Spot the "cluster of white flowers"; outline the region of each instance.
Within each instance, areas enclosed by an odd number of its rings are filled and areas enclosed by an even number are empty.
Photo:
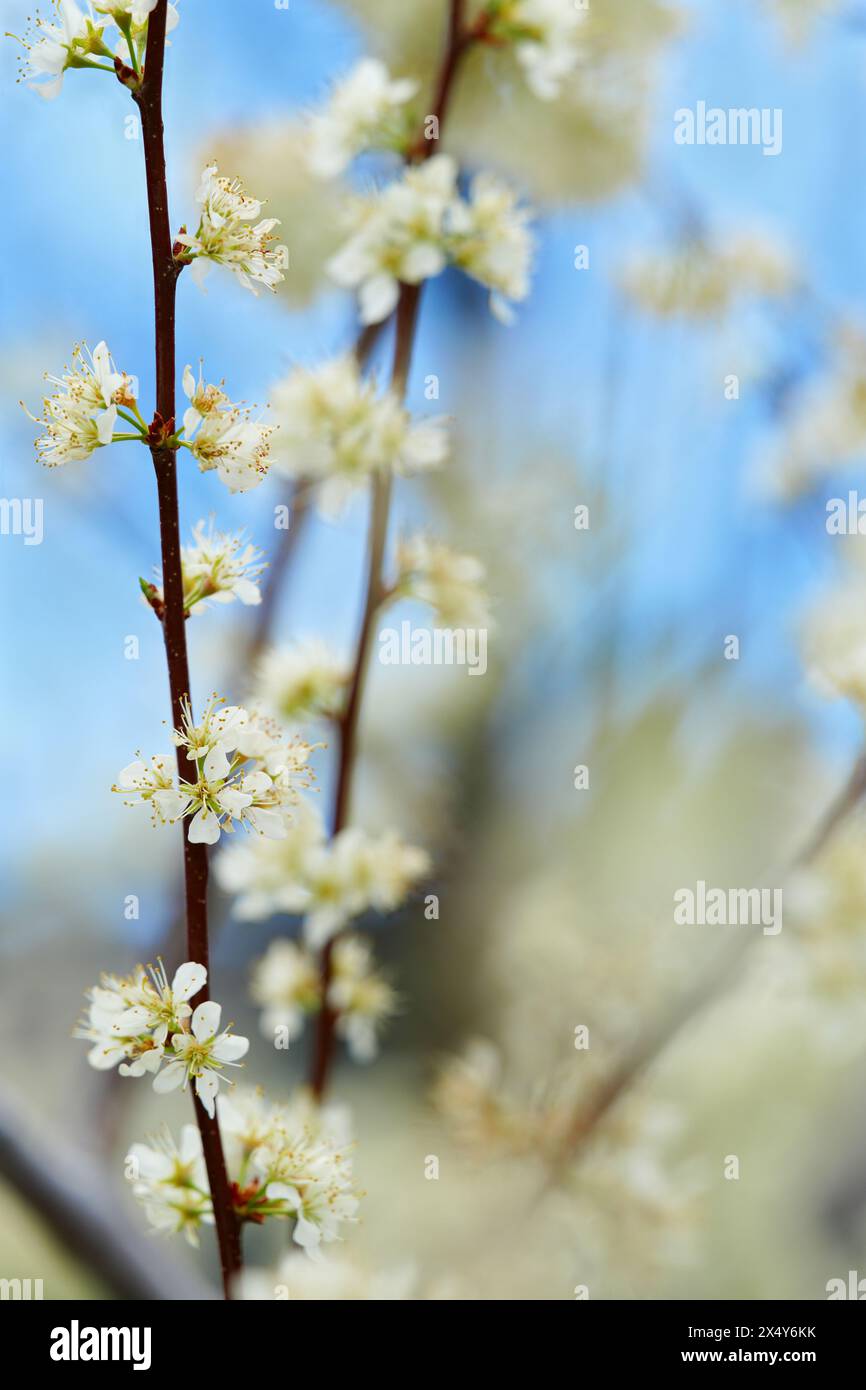
[[[347,662],[320,639],[310,638],[267,650],[260,660],[255,673],[254,701],[281,719],[301,722],[317,718],[330,719],[338,717],[344,704],[350,673]]]
[[[238,1220],[259,1224],[272,1217],[293,1221],[293,1240],[313,1259],[319,1258],[320,1245],[340,1239],[340,1227],[356,1219],[358,1199],[352,1179],[351,1141],[343,1111],[319,1109],[302,1093],[287,1105],[271,1105],[259,1091],[241,1091],[218,1099],[218,1115]],[[212,1222],[212,1208],[198,1130],[186,1125],[178,1148],[167,1130],[147,1144],[133,1144],[126,1159],[126,1173],[153,1226],[160,1231],[184,1233],[191,1244],[197,1244],[199,1225]]]
[[[53,99],[61,92],[65,70],[99,68],[114,72],[113,60],[116,52],[127,59],[134,50],[136,64],[140,66],[146,38],[148,17],[158,0],[95,0],[84,10],[73,0],[52,0],[56,23],[35,17],[33,34],[21,41],[27,55],[20,76],[44,99]],[[176,5],[168,4],[167,32],[175,27],[179,19]],[[110,24],[119,30],[114,50],[104,36]]]
[[[490,174],[474,180],[469,200],[462,199],[457,187],[457,165],[450,156],[438,153],[420,165],[407,167],[401,177],[368,197],[356,198],[349,207],[349,239],[327,265],[331,276],[340,286],[358,290],[361,321],[368,325],[385,319],[396,307],[401,283],[417,284],[440,273],[449,263],[457,265],[491,290],[491,307],[500,318],[509,318],[507,300],[519,301],[527,296],[534,241],[528,229],[528,213],[517,205],[511,192]]]
[[[224,265],[233,272],[244,287],[257,294],[257,284],[272,290],[284,279],[284,271],[288,265],[288,249],[276,243],[274,232],[280,221],[274,218],[265,218],[257,222],[262,209],[262,201],[245,194],[239,181],[219,175],[216,164],[209,164],[203,171],[196,197],[201,209],[199,225],[193,236],[181,230],[176,239],[185,252],[179,259],[193,262],[193,275],[201,280],[213,263]]]
[[[42,418],[26,412],[34,422],[44,426],[45,433],[36,440],[35,446],[41,462],[49,468],[87,459],[96,449],[112,443],[119,406],[136,407],[131,378],[116,369],[106,344],[102,340],[91,354],[84,345],[73,348],[73,364],[60,378],[46,373],[45,380],[57,388],[52,394],[44,397]]]
[[[411,117],[405,106],[418,92],[418,83],[410,79],[392,79],[385,65],[377,59],[364,58],[333,89],[327,106],[309,116],[307,132],[307,159],[312,172],[322,178],[336,177],[344,171],[356,156],[372,148],[404,151],[409,137]]]
[[[309,787],[311,774],[307,764],[311,746],[299,740],[283,742],[278,729],[267,720],[238,706],[221,706],[214,697],[206,709],[201,724],[195,725],[188,703],[185,709],[183,727],[172,735],[177,747],[183,748],[199,774],[195,783],[173,779],[173,758],[164,754],[154,755],[148,764],[139,759],[124,768],[113,790],[136,798],[125,803],[149,805],[154,822],[171,823],[189,816],[188,840],[193,843],[216,844],[221,832],[230,833],[240,824],[262,836],[274,839],[287,837],[300,787]]]
[[[261,592],[256,581],[266,567],[262,552],[246,540],[244,531],[233,535],[216,530],[212,518],[208,524],[202,519],[194,526],[192,544],[181,547],[181,559],[185,610],[187,614],[203,612],[211,603],[225,604],[237,599],[244,605],[258,605],[261,601]],[[160,586],[141,581],[141,586],[148,602],[159,610],[164,604],[164,592]]]
[[[194,1082],[196,1093],[211,1117],[223,1067],[237,1065],[248,1050],[248,1039],[220,1030],[221,1006],[211,1000],[198,1005],[194,1012],[188,1001],[205,986],[208,971],[196,962],[187,962],[177,969],[170,986],[161,962],[149,972],[139,965],[130,977],[103,976],[101,983],[88,991],[88,1012],[74,1035],[93,1044],[87,1059],[98,1070],[108,1070],[118,1064],[121,1075],[137,1077],[152,1074],[154,1090],[163,1093]],[[165,1051],[171,1045],[173,1056]]]
[[[581,25],[586,16],[586,8],[573,0],[494,0],[487,7],[485,32],[494,40],[513,43],[518,61],[523,69],[530,89],[540,100],[551,101],[559,96],[564,82],[576,73],[581,57]]]
[[[368,910],[392,912],[404,901],[413,885],[429,871],[430,861],[425,851],[405,844],[393,830],[374,836],[356,828],[346,828],[327,841],[321,817],[309,803],[302,803],[286,838],[276,847],[254,840],[224,852],[215,863],[218,880],[225,890],[239,895],[235,910],[241,920],[261,920],[282,911],[305,914],[305,936],[310,947],[319,947],[342,929],[351,919]]]
[[[787,249],[764,233],[749,231],[733,235],[725,241],[696,238],[671,249],[642,251],[629,258],[620,275],[620,285],[642,310],[663,317],[679,315],[700,318],[712,318],[722,315],[739,295],[776,299],[790,293],[796,282],[795,266]]]
[[[327,1005],[337,1016],[336,1032],[346,1043],[355,1060],[365,1062],[372,1060],[378,1052],[378,1034],[385,1021],[396,1011],[396,996],[390,984],[376,971],[371,944],[355,933],[336,938],[332,958],[332,974],[327,993]],[[276,1030],[285,1030],[288,1041],[301,1035],[306,1017],[321,1007],[321,982],[315,961],[309,951],[289,940],[279,939],[273,942],[254,970],[252,981],[252,997],[262,1006],[261,1029],[264,1036],[273,1036]]]
[[[445,544],[420,533],[403,538],[398,544],[396,557],[397,573],[393,596],[411,598],[429,604],[433,609],[439,623],[446,627],[465,627],[486,628],[492,625],[484,584],[485,570],[478,558],[456,552]]]
[[[353,491],[367,482],[372,474],[391,470],[402,475],[413,474],[438,465],[447,457],[449,445],[445,419],[441,417],[415,422],[391,390],[379,394],[374,380],[364,378],[354,357],[348,355],[327,361],[315,368],[296,367],[272,389],[271,402],[278,433],[274,442],[274,468],[292,478],[306,478],[318,484],[317,499],[321,510],[330,516],[339,512]]]
[[[221,386],[205,383],[201,371],[197,382],[190,366],[186,365],[183,376],[183,389],[190,402],[183,416],[183,430],[186,437],[180,441],[195,457],[202,472],[216,470],[220,479],[232,493],[247,491],[261,482],[268,472],[270,439],[275,426],[253,419],[251,409],[231,402]]]

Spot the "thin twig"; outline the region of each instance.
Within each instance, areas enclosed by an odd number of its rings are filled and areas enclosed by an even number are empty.
[[[364,604],[346,706],[338,723],[339,755],[331,832],[333,837],[347,825],[357,760],[358,727],[377,616],[384,595],[383,564],[390,509],[391,477],[386,473],[375,475],[372,487],[367,553],[367,574]],[[423,131],[411,148],[408,160],[420,164],[436,150],[461,59],[476,37],[465,27],[465,0],[450,0],[446,38],[435,90],[432,115],[436,118],[436,140],[425,139]],[[327,1002],[333,971],[334,936],[322,950],[319,964],[321,1005],[316,1019],[308,1082],[315,1097],[320,1100],[326,1090],[333,1058],[338,1014]],[[390,389],[401,403],[405,397],[418,320],[423,285],[402,284],[395,316],[394,349]]]
[[[168,206],[162,111],[162,96],[167,0],[159,0],[149,19],[143,83],[134,94],[141,116],[147,186],[154,287],[156,375],[156,412],[152,434],[161,427],[166,438],[174,429],[175,405],[175,296],[180,266],[173,258]],[[169,677],[173,725],[181,728],[184,702],[191,699],[180,544],[176,451],[162,443],[151,446],[157,486],[164,596],[163,631]],[[217,1119],[209,1117],[195,1092],[193,1100],[208,1175],[226,1297],[241,1266],[240,1235],[227,1174]],[[208,862],[206,845],[192,844],[182,826],[188,958],[209,969],[207,900]],[[198,779],[197,769],[181,747],[176,750],[179,779],[194,782]],[[197,1003],[209,998],[206,986],[196,997]]]

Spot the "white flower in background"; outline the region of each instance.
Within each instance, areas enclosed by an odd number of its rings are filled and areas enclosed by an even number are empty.
[[[397,574],[393,593],[395,597],[411,598],[429,604],[433,609],[440,624],[445,627],[488,628],[492,622],[484,588],[485,568],[477,558],[456,552],[442,542],[435,541],[420,532],[399,541],[396,554]]]
[[[249,1039],[234,1035],[227,1029],[220,1033],[221,1006],[213,1001],[207,1001],[198,1006],[192,1015],[190,1031],[177,1032],[172,1035],[172,1043],[176,1056],[163,1070],[157,1073],[153,1083],[154,1090],[162,1094],[194,1082],[196,1093],[210,1117],[214,1117],[216,1095],[224,1067],[238,1065],[249,1049]]]
[[[382,321],[396,308],[400,283],[417,284],[440,273],[447,266],[446,235],[446,216],[456,196],[457,165],[449,155],[436,154],[420,166],[407,168],[401,177],[370,197],[356,200],[351,210],[350,238],[328,263],[328,271],[339,286],[358,290],[361,322],[368,324]]]
[[[172,754],[158,754],[151,757],[149,765],[141,760],[136,760],[121,771],[116,784],[112,787],[113,791],[130,793],[130,799],[124,803],[130,806],[141,805],[149,806],[154,824],[161,823],[173,824],[184,814],[189,800],[187,795],[178,791],[175,785],[176,759]]]
[[[301,722],[318,718],[332,719],[338,716],[345,702],[347,688],[351,673],[345,660],[319,638],[309,638],[268,650],[261,658],[255,676],[255,701],[282,719]]]
[[[188,1124],[182,1128],[180,1145],[176,1145],[166,1126],[147,1143],[133,1143],[126,1157],[125,1169],[128,1180],[133,1184],[133,1194],[143,1204],[148,1219],[156,1230],[167,1233],[182,1233],[190,1244],[197,1248],[199,1243],[198,1230],[201,1224],[213,1224],[212,1208],[199,1131],[196,1125]]]
[[[178,967],[170,986],[161,961],[148,972],[140,964],[130,977],[103,976],[99,985],[87,991],[88,1012],[75,1031],[74,1036],[95,1043],[87,1059],[98,1070],[110,1069],[119,1063],[120,1074],[136,1077],[158,1071],[168,1037],[183,1028],[192,1011],[188,1001],[206,984],[207,972],[200,964],[188,962]]]
[[[620,274],[620,285],[641,310],[663,317],[680,315],[698,318],[715,318],[727,311],[738,296],[777,298],[789,293],[796,283],[796,270],[790,254],[782,244],[762,232],[748,231],[723,238],[695,238],[668,249],[640,251],[629,257]]]
[[[272,942],[265,954],[254,966],[251,982],[251,994],[254,1001],[262,1007],[261,1030],[265,1036],[273,1037],[276,1029],[285,1028],[289,1042],[302,1034],[307,1015],[318,1010],[321,996],[319,974],[316,963],[308,951],[291,941],[278,939]]]
[[[866,712],[866,583],[861,576],[848,577],[819,598],[806,617],[803,628],[803,654],[812,682],[825,696],[850,698]]]
[[[181,231],[176,240],[186,249],[198,278],[209,269],[207,261],[224,265],[236,275],[242,285],[257,294],[257,284],[273,290],[284,278],[284,270],[288,263],[288,252],[285,246],[275,243],[274,230],[279,224],[278,218],[266,218],[256,222],[262,210],[262,202],[244,193],[239,181],[219,176],[216,164],[209,164],[203,172],[196,198],[202,209],[198,228],[194,236]]]
[[[259,484],[268,472],[270,440],[274,427],[254,419],[250,408],[232,403],[219,386],[205,384],[202,377],[196,383],[191,367],[186,365],[183,377],[183,388],[191,403],[184,415],[183,426],[186,437],[182,441],[196,459],[202,472],[216,470],[220,479],[232,493],[246,491]]]
[[[104,340],[98,344],[91,355],[85,347],[76,346],[73,351],[73,364],[60,378],[46,373],[45,380],[57,388],[51,395],[43,397],[43,414],[40,419],[26,411],[30,418],[45,427],[45,432],[36,442],[37,452],[43,464],[52,467],[86,459],[98,448],[111,443],[117,418],[117,405],[134,404],[130,378],[115,368]]]
[[[279,912],[306,913],[305,936],[310,947],[321,946],[353,917],[371,908],[382,913],[393,911],[402,904],[417,881],[430,871],[430,858],[424,850],[405,844],[393,830],[375,836],[358,829],[345,829],[328,842],[320,814],[307,802],[302,801],[286,839],[269,845],[257,837],[225,851],[216,861],[215,872],[222,889],[238,895],[234,913],[240,920],[263,920]]]
[[[365,1062],[373,1060],[378,1053],[378,1035],[384,1022],[396,1012],[396,995],[391,986],[375,969],[371,944],[356,934],[337,939],[333,951],[333,972],[327,995],[328,1005],[339,1015],[335,1032],[347,1043],[350,1053],[356,1061]]]
[[[530,215],[527,209],[519,206],[512,190],[493,175],[484,173],[473,178],[469,200],[456,200],[449,213],[451,260],[463,271],[491,290],[490,309],[499,320],[509,325],[514,317],[509,302],[523,301],[529,293],[529,276],[535,244],[529,229]]]
[[[371,148],[404,149],[410,128],[405,105],[418,92],[418,82],[408,79],[392,79],[385,65],[377,59],[364,58],[335,85],[326,108],[309,116],[307,156],[311,171],[321,178],[332,178],[342,173],[357,155]]]
[[[518,61],[523,69],[529,86],[535,96],[544,101],[552,101],[560,95],[564,83],[576,73],[581,57],[581,27],[586,13],[572,0],[504,0],[492,7],[492,16],[488,29],[490,35],[513,43]]]
[[[271,392],[271,406],[278,431],[273,445],[275,469],[291,477],[308,479],[318,484],[318,505],[328,515],[339,513],[352,491],[367,483],[372,473],[390,471],[403,475],[411,475],[439,465],[447,457],[449,446],[446,422],[442,416],[416,423],[391,391],[378,394],[374,379],[364,377],[355,358],[347,355],[326,362],[314,369],[295,367]]]
[[[429,871],[430,861],[425,851],[405,844],[393,830],[374,837],[355,827],[341,830],[328,844],[311,851],[304,862],[305,883],[309,896],[305,911],[304,936],[311,948],[320,948],[352,918],[371,908],[381,913],[393,911],[404,901],[414,883]]]
[[[761,461],[759,469],[760,490],[778,500],[791,501],[829,473],[862,466],[866,456],[866,339],[861,326],[851,322],[843,322],[834,329],[829,360],[825,367],[795,392],[785,411],[780,436]]]
[[[310,772],[307,762],[311,747],[298,739],[285,744],[275,726],[238,706],[221,707],[214,697],[196,726],[188,702],[185,706],[183,726],[172,735],[177,746],[183,748],[198,770],[196,782],[179,781],[175,788],[164,756],[154,759],[150,769],[142,762],[132,763],[112,790],[123,791],[154,805],[154,819],[175,820],[182,816],[191,816],[187,837],[191,843],[217,843],[221,832],[231,833],[238,824],[270,838],[285,838],[300,788],[310,786]]]
[[[244,605],[258,605],[262,599],[257,580],[267,566],[263,559],[263,552],[247,541],[244,531],[233,535],[215,530],[212,518],[208,525],[202,519],[193,527],[193,543],[181,548],[181,558],[185,611],[200,612],[207,608],[210,602],[225,604],[237,599]],[[148,601],[164,602],[163,588],[148,585]]]
[[[324,843],[325,831],[320,812],[305,798],[299,802],[285,838],[278,841],[246,840],[224,850],[215,861],[215,872],[218,883],[225,892],[239,895],[233,909],[238,920],[263,920],[278,912],[296,913],[302,911],[309,900],[309,893],[304,883],[304,865],[310,851]]]
[[[234,1296],[243,1301],[289,1300],[293,1301],[403,1301],[412,1299],[416,1283],[416,1271],[409,1265],[385,1271],[372,1271],[346,1255],[332,1255],[317,1261],[308,1260],[299,1252],[291,1252],[284,1255],[274,1270],[247,1269],[240,1276]]]

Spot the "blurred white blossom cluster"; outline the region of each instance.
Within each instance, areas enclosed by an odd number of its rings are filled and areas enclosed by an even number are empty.
[[[290,478],[305,478],[316,487],[317,503],[326,516],[336,517],[353,491],[369,482],[373,474],[412,475],[440,465],[448,456],[449,444],[446,421],[441,417],[415,422],[392,391],[378,392],[374,378],[363,376],[355,358],[348,355],[324,362],[313,368],[297,367],[273,387],[270,400],[278,430],[274,448],[274,467]]]
[[[396,1010],[397,1002],[393,988],[376,968],[371,943],[355,933],[339,935],[334,943],[331,975],[325,994],[325,1005],[338,1015],[336,1035],[344,1040],[353,1059],[360,1062],[371,1062],[377,1054],[380,1029]],[[287,1043],[301,1035],[306,1019],[322,1006],[322,986],[315,958],[306,948],[285,938],[274,941],[254,969],[251,990],[254,1000],[262,1007],[261,1030],[264,1036],[273,1038],[282,1029]]]
[[[223,833],[232,833],[239,825],[269,839],[286,838],[301,789],[310,786],[309,745],[299,740],[283,743],[279,730],[268,721],[238,706],[225,706],[213,698],[198,725],[194,723],[188,704],[183,727],[172,735],[177,748],[182,748],[197,770],[197,781],[175,780],[175,759],[166,753],[152,756],[148,764],[139,759],[124,768],[113,790],[126,795],[128,805],[146,805],[150,810],[154,823],[169,823],[189,817],[188,838],[191,843],[215,844]]]
[[[472,182],[467,199],[458,190],[458,167],[451,155],[437,154],[417,166],[406,166],[401,177],[370,195],[352,198],[347,204],[348,240],[329,262],[328,270],[338,285],[358,291],[361,322],[372,325],[385,319],[396,308],[400,284],[418,284],[441,273],[451,263],[489,289],[491,310],[504,322],[512,322],[511,303],[527,298],[534,246],[527,210],[519,205],[513,193],[492,174],[479,174]]]
[[[796,269],[792,257],[783,245],[762,231],[735,232],[724,238],[696,237],[665,249],[649,249],[634,253],[622,268],[618,281],[626,294],[641,310],[660,317],[679,316],[706,319],[719,318],[740,297],[775,298],[789,294],[797,284]]]
[[[334,1107],[317,1108],[302,1091],[286,1104],[271,1104],[260,1090],[242,1090],[218,1099],[218,1115],[236,1216],[242,1222],[261,1224],[271,1218],[292,1221],[294,1242],[313,1260],[321,1258],[321,1246],[340,1240],[343,1228],[357,1219],[358,1197],[352,1175],[352,1143],[345,1112]],[[213,1223],[212,1207],[198,1129],[189,1124],[183,1128],[179,1146],[166,1128],[147,1143],[134,1143],[126,1158],[126,1174],[154,1229],[167,1233],[183,1233],[190,1243],[197,1246],[200,1225]]]
[[[162,963],[148,971],[139,965],[130,977],[106,976],[88,992],[88,1011],[74,1035],[93,1044],[87,1058],[98,1071],[117,1067],[123,1076],[153,1075],[153,1090],[163,1093],[194,1083],[196,1094],[211,1117],[224,1068],[238,1065],[249,1049],[248,1039],[232,1034],[230,1028],[220,1031],[221,1005],[207,1000],[193,1009],[188,1001],[202,990],[207,980],[207,969],[192,961],[179,966],[170,985]]]
[[[415,884],[429,871],[430,862],[425,850],[406,844],[394,830],[375,835],[350,826],[328,839],[320,812],[308,801],[300,803],[287,834],[279,843],[268,844],[256,837],[225,850],[216,862],[217,879],[226,891],[238,895],[234,910],[240,920],[261,920],[280,912],[303,914],[305,938],[311,947],[321,947],[354,918],[367,911],[391,912],[402,904]]]

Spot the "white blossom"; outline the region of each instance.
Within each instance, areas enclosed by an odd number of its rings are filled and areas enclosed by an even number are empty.
[[[350,212],[350,238],[328,263],[328,271],[338,285],[359,290],[360,318],[365,325],[378,322],[390,315],[398,301],[400,283],[417,284],[440,273],[447,264],[446,236],[448,215],[456,196],[457,165],[450,156],[438,153],[419,166],[407,168],[402,177],[368,198],[356,200]]]
[[[185,437],[181,441],[196,459],[202,472],[216,470],[220,479],[232,493],[246,491],[259,484],[268,472],[270,440],[274,426],[252,418],[251,408],[232,403],[219,386],[204,384],[200,373],[199,382],[195,381],[191,367],[186,365],[183,376],[183,388],[191,404],[184,413],[183,425]]]
[[[233,909],[238,920],[263,920],[277,912],[297,913],[303,910],[309,900],[309,893],[304,880],[304,866],[310,851],[324,843],[325,832],[321,814],[309,800],[303,799],[298,806],[285,838],[278,841],[255,838],[233,844],[219,855],[215,862],[215,877],[225,892],[239,895]]]
[[[272,413],[278,429],[273,445],[275,469],[293,478],[305,478],[318,485],[317,498],[321,510],[330,516],[338,514],[353,491],[366,484],[372,474],[392,471],[401,475],[415,474],[440,464],[447,456],[449,444],[445,421],[441,416],[415,422],[392,391],[379,394],[374,380],[363,376],[356,360],[348,355],[327,361],[314,369],[296,367],[271,392]]]
[[[227,1029],[220,1032],[221,1006],[213,1001],[206,1001],[198,1006],[192,1014],[190,1031],[175,1032],[171,1038],[176,1057],[154,1078],[153,1089],[162,1094],[182,1086],[185,1090],[190,1081],[194,1082],[196,1094],[212,1119],[215,1112],[215,1101],[224,1066],[237,1066],[248,1051],[249,1039],[233,1034]]]
[[[62,88],[64,72],[69,68],[85,68],[92,65],[89,56],[109,52],[102,38],[103,27],[94,23],[92,14],[87,14],[72,0],[58,0],[54,7],[57,23],[52,23],[37,17],[34,22],[34,36],[21,41],[27,54],[21,75],[23,80],[38,79],[27,84],[45,99],[54,99]]]
[[[621,287],[642,311],[662,317],[681,315],[701,319],[717,318],[729,309],[738,296],[777,298],[789,293],[796,281],[794,262],[786,247],[763,231],[747,230],[724,236],[703,235],[670,247],[642,249],[628,258],[619,276]]]
[[[251,996],[262,1007],[261,1030],[265,1036],[273,1037],[277,1028],[287,1029],[287,1037],[290,1042],[302,1033],[306,1016],[319,1008],[321,995],[318,969],[315,960],[307,950],[289,940],[277,939],[271,943],[264,956],[254,967],[251,983]]]
[[[192,1012],[188,1001],[204,987],[207,971],[194,961],[179,966],[170,986],[161,961],[148,972],[140,964],[130,977],[103,976],[99,984],[87,992],[88,1012],[75,1031],[75,1037],[94,1043],[88,1055],[89,1064],[100,1071],[119,1065],[120,1074],[136,1077],[158,1071],[169,1036],[183,1029]]]
[[[191,817],[187,836],[191,843],[216,844],[221,832],[230,833],[239,825],[271,838],[285,838],[300,788],[309,786],[310,773],[306,763],[311,747],[299,740],[283,743],[279,731],[269,722],[237,706],[221,706],[214,698],[205,710],[201,723],[195,725],[189,704],[185,704],[183,726],[173,734],[174,741],[197,767],[196,782],[178,781],[177,786],[169,773],[169,761],[163,754],[152,760],[150,768],[140,760],[125,768],[113,790],[130,794],[127,805],[136,805],[136,798],[152,807],[154,819],[172,822],[182,817]]]
[[[331,178],[343,173],[355,156],[373,147],[400,149],[405,146],[409,128],[405,105],[417,92],[419,83],[410,79],[392,79],[385,65],[377,59],[364,58],[335,86],[326,107],[310,116],[308,123],[307,159],[312,172],[323,178]]]
[[[394,592],[396,596],[410,598],[430,604],[442,626],[485,628],[492,625],[484,586],[485,568],[477,558],[456,552],[448,546],[419,532],[401,540],[397,548],[397,576]]]
[[[134,405],[130,378],[116,370],[104,340],[90,354],[86,347],[76,346],[73,351],[73,365],[59,377],[48,374],[44,378],[57,389],[43,398],[43,416],[38,418],[27,411],[31,419],[44,426],[45,432],[36,442],[37,453],[44,466],[53,467],[88,458],[96,449],[112,442],[119,405]]]
[[[564,82],[576,73],[581,57],[581,26],[586,14],[571,0],[506,0],[495,7],[490,33],[514,42],[517,59],[523,69],[530,89],[540,100],[551,101],[560,95]]]
[[[524,300],[529,292],[529,277],[535,242],[529,230],[530,216],[528,210],[519,206],[512,190],[493,175],[483,172],[472,180],[469,200],[456,200],[449,213],[450,248],[452,261],[466,273],[491,290],[490,307],[495,316],[508,325],[514,320],[510,303]]]
[[[183,1233],[188,1242],[196,1248],[199,1243],[198,1229],[201,1224],[213,1224],[213,1215],[199,1131],[196,1125],[188,1124],[182,1128],[180,1145],[176,1145],[166,1126],[147,1143],[134,1143],[127,1154],[125,1168],[135,1196],[143,1205],[148,1219],[156,1230],[167,1233]]]
[[[255,675],[255,700],[282,719],[301,722],[316,718],[332,719],[338,716],[345,701],[350,672],[347,662],[320,639],[310,638],[267,650],[260,659]]]
[[[197,613],[206,609],[211,602],[223,604],[231,602],[236,598],[244,605],[258,605],[261,601],[261,592],[257,580],[266,567],[262,552],[246,540],[244,531],[233,535],[215,530],[213,518],[208,525],[203,519],[194,526],[192,543],[181,548],[181,560],[185,611]],[[144,586],[148,602],[164,603],[164,593],[161,586]]]
[[[334,944],[332,962],[332,977],[328,988],[327,1003],[337,1013],[336,1034],[345,1040],[354,1059],[361,1062],[371,1061],[378,1052],[378,1035],[383,1023],[396,1011],[396,995],[389,983],[375,970],[372,948],[369,942],[357,935],[339,937]]]
[[[425,850],[406,844],[393,829],[376,835],[354,828],[346,828],[327,841],[321,817],[308,803],[303,803],[286,839],[271,847],[254,840],[226,851],[216,861],[216,877],[225,890],[239,895],[234,910],[242,920],[262,920],[280,911],[306,914],[304,929],[307,945],[318,948],[344,927],[353,917],[371,909],[381,913],[393,911],[403,903],[414,884],[430,870],[430,859]]]
[[[279,224],[278,218],[266,218],[256,222],[262,210],[262,202],[244,193],[239,180],[219,175],[216,164],[209,164],[203,171],[196,199],[202,209],[196,234],[179,233],[177,239],[194,264],[194,270],[199,276],[209,268],[207,262],[222,264],[232,271],[244,287],[257,294],[257,284],[273,290],[284,278],[284,270],[288,263],[287,247],[275,243],[274,230]]]

